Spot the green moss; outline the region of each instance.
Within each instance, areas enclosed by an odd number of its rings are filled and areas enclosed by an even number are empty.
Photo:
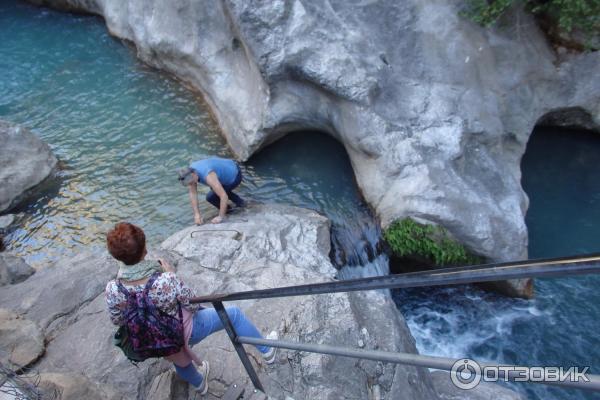
[[[437,266],[446,266],[450,265],[454,266],[480,263],[483,259],[472,254],[462,245],[453,239],[451,237],[447,230],[440,226],[420,224],[409,218],[396,221],[387,228],[384,233],[384,237],[391,249],[394,257],[399,258],[409,258],[413,259],[426,260]]]

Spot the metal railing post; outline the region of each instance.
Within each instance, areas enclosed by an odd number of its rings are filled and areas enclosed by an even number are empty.
[[[217,302],[212,303],[219,316],[228,335],[239,357],[251,380],[255,388],[263,392],[264,393],[265,391],[252,364],[242,344],[238,340],[238,336],[224,307],[222,302]]]

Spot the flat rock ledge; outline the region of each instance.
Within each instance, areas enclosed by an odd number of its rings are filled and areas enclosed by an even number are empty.
[[[32,366],[42,374],[44,386],[53,393],[63,393],[56,399],[68,399],[84,396],[81,387],[85,385],[92,399],[167,399],[185,400],[191,398],[186,384],[177,378],[168,362],[161,360],[146,361],[137,368],[128,362],[111,341],[115,328],[110,324],[103,293],[106,282],[114,277],[118,266],[109,256],[82,252],[74,257],[43,268],[24,282],[0,288],[0,304],[25,319],[31,320],[43,330],[46,347],[44,356]],[[317,212],[293,207],[263,205],[236,212],[219,225],[193,226],[178,232],[166,240],[159,249],[152,249],[148,258],[166,257],[174,264],[179,274],[199,295],[266,288],[332,280],[335,270],[329,260],[329,221]],[[276,328],[284,340],[318,343],[373,349],[416,353],[415,343],[403,319],[387,293],[377,292],[348,293],[242,302],[237,303],[264,333]],[[266,366],[254,348],[249,348],[250,357],[270,397],[274,399],[366,399],[376,391],[385,399],[446,399],[447,389],[437,383],[427,369],[300,352],[279,350],[275,365]],[[206,399],[220,399],[231,384],[243,385],[249,394],[252,389],[246,374],[225,333],[220,331],[195,347],[200,356],[211,362],[210,389]]]
[[[16,205],[27,196],[29,191],[46,179],[54,170],[57,164],[57,159],[52,153],[50,147],[27,129],[18,125],[6,121],[0,120],[0,212],[8,210]]]

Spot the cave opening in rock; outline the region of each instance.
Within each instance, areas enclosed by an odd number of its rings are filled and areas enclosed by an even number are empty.
[[[331,237],[332,247],[330,255],[333,263],[339,268],[361,266],[371,262],[382,253],[381,232],[378,221],[364,200],[356,183],[350,159],[343,145],[327,133],[307,130],[291,132],[254,155],[246,164],[247,184],[251,197],[258,201],[290,204],[313,209],[328,216],[332,222]]]
[[[541,118],[530,137],[521,163],[522,185],[530,200],[526,218],[529,240],[529,258],[559,257],[600,252],[600,179],[600,130],[589,113],[579,108],[564,108],[548,113]],[[594,337],[588,333],[600,330],[600,295],[597,289],[600,284],[600,276],[588,275],[536,280],[536,298],[532,304],[539,312],[540,318],[530,318],[513,328],[515,351],[522,349],[536,356],[528,363],[536,365],[550,359],[559,364],[597,365],[600,356],[600,350],[592,344]],[[591,397],[557,390],[540,397],[547,398],[591,399]],[[526,339],[532,332],[547,332],[533,341]]]
[[[596,224],[600,216],[600,130],[594,123],[590,115],[580,108],[561,109],[543,116],[531,135],[521,164],[523,188],[531,200],[526,216],[526,222],[529,232],[529,257],[543,257],[566,256],[588,252],[600,251],[600,243],[597,239],[600,233],[600,225]]]

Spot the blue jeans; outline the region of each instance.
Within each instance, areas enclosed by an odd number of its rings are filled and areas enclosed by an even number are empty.
[[[241,171],[238,166],[238,173],[233,183],[225,185],[223,183],[222,185],[229,198],[239,207],[243,207],[245,204],[244,200],[239,196],[232,191],[241,183],[242,179],[242,175]],[[210,190],[206,196],[206,200],[211,204],[218,209],[220,209],[220,199],[218,195],[211,190]]]
[[[224,329],[223,325],[216,311],[210,307],[196,312],[193,318],[193,327],[189,342],[190,347],[195,345],[211,334]],[[236,332],[240,336],[245,336],[258,338],[262,338],[262,336],[256,327],[250,322],[239,308],[235,307],[226,307],[226,311]],[[202,384],[203,378],[191,362],[187,367],[180,367],[174,364],[176,371],[180,377],[198,388]],[[263,354],[267,353],[271,347],[263,346],[254,346]]]

